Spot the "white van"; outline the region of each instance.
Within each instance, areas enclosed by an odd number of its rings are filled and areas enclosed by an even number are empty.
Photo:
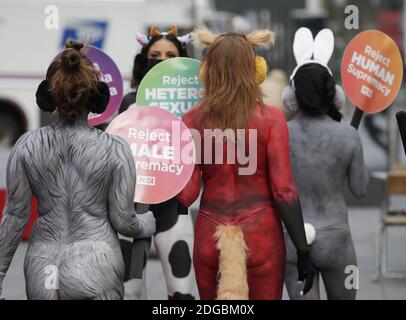
[[[181,32],[188,31],[208,19],[218,16],[210,0],[173,0],[169,1],[149,0],[113,0],[109,1],[95,0],[34,0],[0,0],[0,149],[5,149],[12,145],[24,131],[39,127],[48,116],[37,108],[35,101],[35,90],[43,78],[50,62],[63,47],[66,39],[70,37],[84,40],[102,49],[116,62],[126,81],[125,89],[130,78],[134,56],[140,49],[134,37],[137,31],[146,32],[152,24],[157,24],[163,31],[175,23]]]

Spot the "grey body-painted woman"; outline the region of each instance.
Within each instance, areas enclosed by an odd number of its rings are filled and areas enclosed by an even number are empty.
[[[22,136],[11,151],[7,172],[8,199],[0,229],[0,287],[19,243],[23,229],[28,221],[32,194],[38,199],[38,218],[33,228],[24,265],[27,299],[122,299],[124,268],[117,232],[129,237],[145,237],[155,233],[155,221],[151,212],[140,216],[134,212],[133,201],[135,186],[135,168],[130,148],[124,140],[88,126],[87,121],[89,110],[98,113],[103,112],[108,102],[108,87],[97,80],[97,72],[91,63],[80,51],[83,45],[70,42],[60,58],[54,61],[48,70],[47,79],[41,84],[37,93],[37,102],[44,111],[58,110],[59,120],[52,125],[31,131]]]
[[[305,296],[300,295],[300,286],[297,282],[296,256],[292,241],[285,235],[288,263],[285,276],[285,282],[291,299],[320,299],[319,278],[322,277],[328,299],[341,299],[350,300],[356,298],[356,286],[350,286],[355,283],[345,279],[351,275],[356,277],[357,263],[355,250],[348,222],[348,214],[343,192],[346,182],[354,195],[359,198],[366,194],[369,177],[364,161],[361,142],[357,131],[349,125],[341,123],[341,115],[338,107],[344,104],[345,96],[340,87],[336,86],[327,64],[331,54],[319,59],[311,62],[308,57],[302,58],[310,50],[302,47],[300,43],[305,44],[313,43],[313,38],[305,39],[307,31],[299,30],[295,39],[296,56],[299,66],[292,77],[292,85],[284,91],[284,102],[287,109],[296,113],[295,119],[289,122],[290,147],[292,171],[300,196],[305,223],[312,225],[316,231],[314,242],[310,246],[312,260],[317,273],[312,290]],[[324,31],[316,38],[313,55],[317,56],[317,50],[333,48],[332,33]]]

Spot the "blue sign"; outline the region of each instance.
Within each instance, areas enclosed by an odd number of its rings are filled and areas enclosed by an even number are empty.
[[[89,44],[98,48],[103,49],[107,28],[107,21],[85,20],[73,20],[65,26],[62,39],[60,46],[61,49],[65,47],[65,43],[67,39],[71,38],[78,41],[83,41]]]

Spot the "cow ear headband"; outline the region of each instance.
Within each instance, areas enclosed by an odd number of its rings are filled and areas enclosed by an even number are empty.
[[[96,84],[96,88],[89,91],[88,96],[88,108],[92,113],[101,114],[105,111],[109,103],[110,97],[110,91],[108,86],[105,82],[99,81]],[[44,79],[39,85],[36,92],[36,100],[37,104],[42,111],[53,113],[56,109],[56,107],[54,99],[52,95],[52,90],[50,87],[49,79]],[[81,49],[75,49],[79,51]]]
[[[266,48],[274,43],[274,33],[269,30],[266,29],[254,31],[249,34],[245,36],[248,42],[254,47]],[[217,35],[205,27],[204,27],[196,31],[196,36],[200,43],[204,45],[209,46],[219,37],[223,36],[224,34]],[[260,56],[256,56],[256,80],[257,84],[261,84],[266,78],[268,70],[266,60]],[[199,73],[200,79],[204,81],[206,73],[206,62],[203,62]]]
[[[177,38],[177,39],[181,44],[184,49],[187,45],[188,45],[193,41],[193,37],[191,33],[182,36],[178,36],[178,31],[176,26],[172,26],[170,30],[166,32],[160,32],[158,28],[155,25],[151,27],[150,32],[148,37],[147,35],[140,33],[136,33],[136,39],[138,42],[142,47],[146,47],[150,42],[153,37],[161,35],[165,36],[166,35],[171,35]]]
[[[329,29],[324,29],[318,33],[315,39],[314,39],[311,31],[307,28],[300,28],[295,35],[293,46],[293,50],[297,65],[290,78],[291,82],[290,86],[286,87],[282,95],[283,104],[289,112],[296,113],[298,109],[298,105],[296,97],[294,79],[299,70],[304,66],[311,64],[315,64],[320,65],[326,69],[332,77],[333,75],[328,65],[334,51],[334,33]],[[345,95],[343,90],[340,86],[336,85],[336,91],[335,104],[339,110],[345,106]]]

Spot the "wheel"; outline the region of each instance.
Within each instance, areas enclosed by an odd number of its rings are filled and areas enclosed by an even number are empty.
[[[16,116],[8,112],[0,111],[0,149],[7,149],[13,146],[24,131],[23,125]]]

